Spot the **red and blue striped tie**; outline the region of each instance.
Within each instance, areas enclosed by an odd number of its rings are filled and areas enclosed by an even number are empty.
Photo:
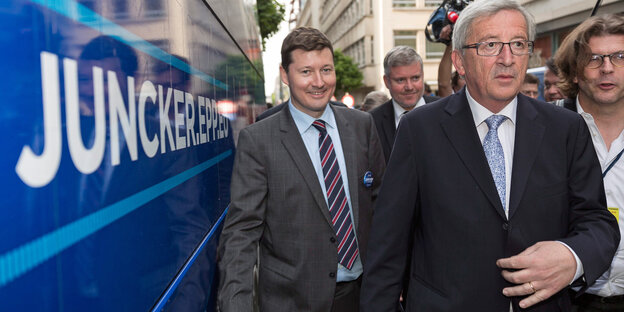
[[[350,270],[352,267],[359,252],[355,236],[351,214],[345,191],[339,166],[331,137],[327,134],[325,122],[321,120],[314,120],[313,125],[319,132],[319,145],[321,164],[323,171],[329,209],[333,225],[338,241],[338,258],[341,265]]]

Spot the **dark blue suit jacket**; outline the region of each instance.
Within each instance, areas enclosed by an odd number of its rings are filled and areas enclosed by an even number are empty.
[[[370,111],[373,116],[375,123],[382,145],[386,162],[389,160],[393,145],[396,133],[395,117],[393,103],[392,105],[392,99]],[[430,103],[439,99],[440,97],[422,96],[426,103]]]
[[[361,294],[362,311],[393,311],[401,289],[402,274],[411,255],[409,291],[407,297],[407,311],[509,311],[509,299],[502,295],[502,289],[511,285],[503,279],[495,260],[518,254],[539,241],[560,240],[574,250],[583,263],[585,285],[593,283],[609,266],[619,242],[619,230],[615,219],[607,210],[600,168],[586,123],[579,115],[566,109],[518,95],[516,128],[510,196],[509,219],[505,215],[477,132],[465,92],[461,92],[419,108],[404,117],[398,129],[395,144],[375,208]],[[570,307],[569,293],[566,289],[526,311],[568,311]],[[517,312],[519,298],[511,300]]]

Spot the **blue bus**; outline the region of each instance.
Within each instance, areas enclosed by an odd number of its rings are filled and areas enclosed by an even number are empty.
[[[223,219],[229,203],[229,187],[237,133],[265,108],[260,41],[255,15],[255,1],[239,0],[9,0],[0,2],[0,102],[0,174],[0,311],[213,311],[217,284],[216,247]]]

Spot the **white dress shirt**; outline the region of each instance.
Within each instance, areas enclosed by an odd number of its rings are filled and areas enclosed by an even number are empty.
[[[617,217],[620,233],[624,236],[624,222],[620,222],[624,216],[623,208],[624,210],[624,154],[612,167],[603,178],[608,209]],[[587,292],[593,294],[604,297],[620,295],[624,295],[624,240],[621,240],[610,267],[595,283],[587,289]],[[603,172],[608,168],[619,153],[624,149],[624,131],[612,142],[609,150],[591,114],[584,112],[577,98],[576,103],[577,111],[585,120],[589,128],[594,146]]]
[[[395,127],[398,127],[399,121],[406,111],[403,107],[401,107],[393,98],[392,100],[395,117]],[[426,103],[423,97],[421,97],[419,101],[418,101],[413,109],[425,105]]]

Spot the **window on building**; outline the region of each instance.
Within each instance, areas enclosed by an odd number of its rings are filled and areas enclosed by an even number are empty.
[[[374,44],[374,38],[375,37],[371,36],[370,43],[371,43],[370,48],[370,63],[373,64],[375,63],[374,56],[375,45]]]
[[[113,6],[113,10],[115,19],[121,20],[122,19],[128,19],[130,15],[129,10],[129,3],[125,0],[114,0],[112,4]]]
[[[446,47],[444,44],[440,43],[434,43],[427,40],[426,43],[426,57],[427,59],[434,58],[441,58],[444,52]]]
[[[444,0],[425,0],[425,7],[437,7],[441,5],[443,1]]]
[[[416,0],[393,0],[393,7],[397,8],[410,7],[415,7],[416,5]]]
[[[344,54],[352,58],[353,61],[360,66],[364,66],[365,64],[364,38],[362,38],[350,46],[346,49],[345,48]]]
[[[413,48],[416,49],[416,45],[417,31],[415,30],[397,30],[395,31],[394,32],[394,46],[405,45]]]
[[[161,11],[164,9],[164,5],[162,0],[151,0],[145,2],[145,9],[149,11]]]
[[[114,0],[113,3],[114,12],[124,14],[122,13],[127,13],[128,9],[128,5],[127,1],[123,0]]]

